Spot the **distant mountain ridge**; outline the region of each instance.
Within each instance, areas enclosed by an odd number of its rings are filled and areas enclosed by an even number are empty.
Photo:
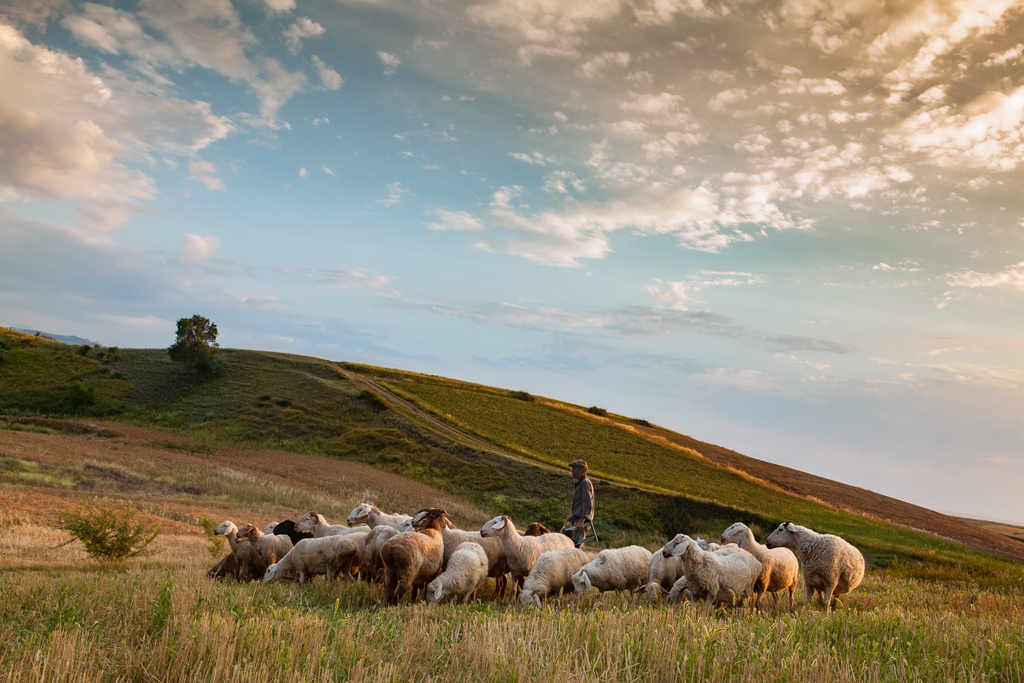
[[[96,345],[98,342],[72,335],[61,335],[29,328],[11,327],[12,330],[26,334],[35,336],[39,336],[66,344],[71,345]]]

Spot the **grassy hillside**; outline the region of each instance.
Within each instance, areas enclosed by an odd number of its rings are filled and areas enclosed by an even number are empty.
[[[632,420],[509,391],[407,373],[270,353],[224,351],[224,375],[207,382],[194,380],[160,350],[115,350],[57,345],[0,331],[0,669],[3,681],[141,681],[186,680],[241,683],[263,681],[822,681],[1024,680],[1024,570],[954,543],[838,511],[720,466],[704,444],[674,445],[677,436]],[[594,463],[603,546],[638,542],[654,548],[678,530],[714,535],[739,518],[766,530],[783,516],[855,537],[874,561],[861,586],[831,615],[814,608],[750,610],[648,602],[644,596],[620,593],[555,596],[542,610],[485,598],[468,605],[383,607],[380,585],[314,582],[310,585],[215,582],[203,575],[221,554],[201,523],[229,519],[261,525],[315,509],[336,521],[363,500],[397,511],[439,504],[467,529],[500,512],[554,524],[564,515],[572,486],[564,462],[582,456]],[[131,502],[141,518],[163,526],[152,557],[121,564],[92,561],[56,522],[58,513],[96,501]]]
[[[873,565],[935,563],[979,569],[990,565],[986,557],[959,544],[840,510],[819,502],[792,495],[736,471],[718,466],[691,450],[643,437],[619,424],[637,421],[593,414],[579,408],[510,391],[391,370],[349,365],[345,367],[369,376],[458,429],[497,447],[491,450],[453,439],[346,377],[337,365],[323,360],[274,353],[222,350],[223,374],[210,381],[197,380],[160,350],[127,350],[71,347],[17,334],[3,334],[4,361],[0,363],[0,414],[98,417],[185,434],[200,441],[274,449],[358,461],[421,481],[483,509],[556,526],[566,513],[572,487],[564,464],[581,456],[590,462],[599,505],[598,528],[606,545],[627,542],[657,543],[680,531],[712,536],[739,519],[763,534],[786,519],[844,536],[863,549]]]

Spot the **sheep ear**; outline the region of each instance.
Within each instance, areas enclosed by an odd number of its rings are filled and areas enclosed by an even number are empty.
[[[540,598],[538,594],[534,594],[534,600],[537,607],[542,607],[542,604]]]
[[[588,592],[592,588],[592,584],[589,577],[588,572],[582,572],[582,576],[584,583],[585,588]]]

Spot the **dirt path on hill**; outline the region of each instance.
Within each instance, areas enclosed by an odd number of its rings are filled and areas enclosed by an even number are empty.
[[[789,494],[823,503],[841,510],[946,538],[970,547],[1014,560],[1024,561],[1024,543],[965,521],[864,489],[747,456],[728,449],[664,430],[622,423],[607,417],[609,422],[656,442],[671,444],[696,451],[710,462],[760,480]],[[400,411],[423,423],[440,435],[471,447],[548,469],[556,469],[464,432],[397,395],[365,375],[335,366],[340,374],[350,381],[369,390]]]

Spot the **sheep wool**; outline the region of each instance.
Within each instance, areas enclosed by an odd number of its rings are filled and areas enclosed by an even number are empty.
[[[742,605],[746,599],[753,595],[755,583],[761,574],[763,564],[751,554],[737,547],[723,547],[713,551],[702,550],[693,539],[681,534],[674,539],[674,547],[670,552],[683,558],[683,573],[687,581],[686,586],[697,600],[704,599],[709,606],[717,603]]]
[[[759,609],[761,596],[766,592],[772,595],[775,606],[779,603],[778,593],[784,590],[788,592],[790,609],[794,603],[794,595],[799,573],[799,565],[796,556],[790,549],[783,547],[769,548],[757,542],[752,530],[741,522],[736,522],[723,532],[721,539],[723,543],[734,543],[754,556],[762,563],[762,572],[755,587],[755,606]]]
[[[808,606],[816,593],[820,595],[826,612],[830,612],[837,597],[853,591],[862,581],[865,571],[865,562],[862,553],[855,547],[840,537],[829,534],[823,534],[787,521],[774,530],[766,540],[765,545],[769,548],[785,547],[791,549],[802,562]]]
[[[637,545],[627,547],[601,550],[598,555],[584,566],[572,576],[572,582],[576,593],[582,593],[592,588],[596,588],[601,592],[617,590],[633,590],[644,584],[652,556],[651,551]]]
[[[475,596],[477,589],[486,581],[488,574],[488,557],[484,547],[477,543],[463,542],[451,553],[446,567],[442,573],[427,584],[426,599],[428,603],[434,604],[449,598],[465,603]]]
[[[574,547],[570,543],[570,547],[541,553],[532,566],[526,579],[519,597],[523,604],[540,606],[542,599],[549,595],[572,589],[572,575],[593,558],[591,553]]]
[[[483,538],[496,537],[501,539],[511,575],[517,588],[521,587],[538,557],[544,552],[574,547],[572,540],[565,535],[552,533],[536,536],[519,536],[509,516],[498,516],[484,524],[480,531]]]

